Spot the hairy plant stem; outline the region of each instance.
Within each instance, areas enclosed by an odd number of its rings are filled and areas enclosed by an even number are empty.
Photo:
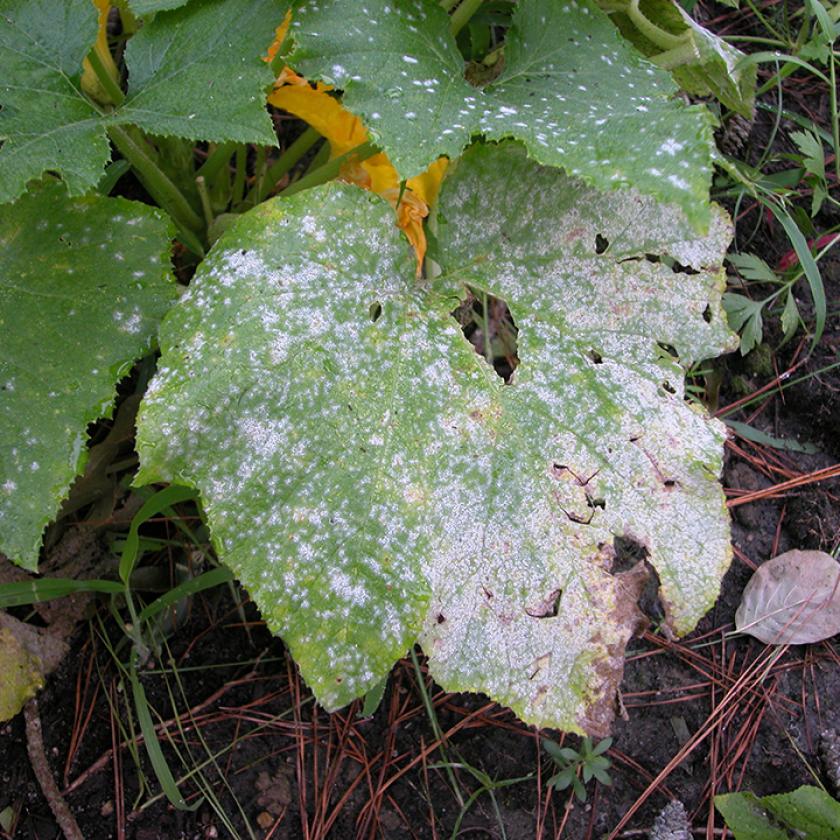
[[[380,151],[379,147],[368,141],[314,169],[277,194],[287,197],[304,190],[327,182],[334,179],[340,172],[342,166],[352,161],[361,162],[371,157]]]
[[[89,51],[87,58],[98,80],[109,97],[114,106],[119,106],[125,101],[125,95],[117,83],[108,71],[95,47]]]
[[[108,129],[109,137],[117,149],[130,164],[150,194],[161,207],[168,212],[178,226],[185,245],[200,256],[205,253],[199,237],[204,234],[204,223],[181,192],[152,159],[131,136],[125,128],[111,125]]]
[[[264,178],[250,190],[244,201],[245,204],[256,205],[263,201],[270,193],[281,178],[288,173],[301,158],[308,152],[321,136],[314,128],[309,127],[292,143],[268,169]]]
[[[451,16],[450,23],[450,28],[453,35],[457,35],[460,30],[465,26],[480,7],[484,0],[462,0],[461,4],[454,11]]]
[[[212,181],[225,165],[228,163],[236,148],[237,144],[232,142],[218,144],[208,156],[197,172],[196,177],[201,176],[207,181]]]

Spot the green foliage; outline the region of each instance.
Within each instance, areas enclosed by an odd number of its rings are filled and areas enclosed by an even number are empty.
[[[79,195],[96,186],[109,155],[108,143],[97,108],[80,90],[82,63],[96,37],[97,16],[95,7],[87,0],[4,0],[0,5],[0,136],[4,141],[0,151],[0,202],[13,200],[22,193],[28,181],[47,171],[60,171],[71,195]]]
[[[641,2],[626,0],[598,0],[599,4],[610,16],[625,36],[643,53],[660,66],[671,71],[673,78],[685,90],[696,95],[716,97],[727,107],[747,117],[753,115],[756,74],[756,65],[741,66],[742,53],[698,24],[673,0],[645,0]]]
[[[13,200],[23,192],[28,181],[49,170],[60,173],[72,196],[94,189],[110,156],[106,127],[133,124],[153,133],[203,140],[227,140],[272,144],[276,141],[264,104],[264,91],[273,79],[269,68],[259,57],[269,43],[284,7],[274,0],[209,0],[170,12],[161,12],[130,40],[125,54],[130,85],[124,102],[113,110],[103,109],[85,95],[81,87],[82,62],[91,49],[97,33],[97,13],[89,0],[4,0],[0,6],[0,138],[6,138],[0,152],[0,202]]]
[[[721,306],[729,220],[707,197],[713,151],[709,110],[684,104],[670,75],[644,59],[591,0],[530,0],[488,7],[470,28],[467,2],[450,19],[433,0],[307,2],[295,9],[293,44],[283,47],[296,70],[335,83],[346,106],[360,115],[371,137],[328,163],[327,144],[281,198],[258,204],[313,146],[314,130],[274,161],[264,147],[277,144],[264,99],[274,75],[264,56],[289,4],[276,0],[132,0],[118,65],[105,68],[105,33],[89,0],[0,0],[0,203],[0,245],[0,326],[6,339],[0,363],[0,551],[35,570],[42,534],[86,460],[86,424],[110,413],[116,383],[161,335],[162,360],[139,413],[137,482],[172,482],[144,505],[125,542],[120,572],[133,651],[126,671],[155,769],[174,805],[185,806],[157,746],[139,672],[143,631],[166,606],[229,576],[209,571],[144,609],[133,603],[130,581],[140,550],[139,523],[198,491],[219,556],[248,588],[272,628],[283,635],[319,700],[331,710],[381,686],[394,661],[419,641],[433,677],[450,690],[485,691],[533,723],[601,734],[609,727],[626,642],[642,621],[636,605],[645,570],[612,573],[613,541],[619,535],[642,543],[659,575],[668,629],[687,633],[711,605],[731,555],[720,473],[724,428],[684,401],[684,369],[733,347]],[[443,153],[451,162],[441,195],[429,187],[434,257],[421,277],[387,203],[348,184],[301,191],[375,157],[377,143],[390,155],[401,177],[416,174]],[[519,366],[509,386],[474,352],[451,315],[469,289],[507,301],[517,326]],[[178,304],[170,271],[168,212],[192,257],[178,257],[184,277],[219,235]],[[162,210],[93,193],[113,187],[128,168]],[[75,590],[68,581],[7,593],[6,604]],[[460,155],[477,133],[491,141],[514,137],[525,145],[478,143]],[[468,82],[459,42],[481,68]],[[593,750],[580,773],[606,770]],[[123,159],[106,171],[111,141]],[[82,84],[85,57],[97,84]],[[112,581],[82,587],[113,594]],[[416,230],[430,208],[420,201]]]
[[[581,802],[585,802],[587,798],[586,784],[593,778],[604,785],[610,786],[612,781],[608,773],[612,763],[604,754],[612,745],[612,738],[605,738],[594,745],[589,737],[584,737],[578,750],[568,747],[561,747],[548,739],[543,739],[543,746],[560,769],[546,783],[559,791],[572,787],[576,797]]]
[[[761,797],[756,796],[750,792],[740,792],[715,796],[715,806],[723,816],[735,840],[787,840],[792,837],[808,840],[840,840],[840,803],[821,789],[813,786],[803,786],[791,792]]]
[[[160,211],[127,200],[94,196],[69,199],[60,183],[46,183],[11,205],[0,206],[0,330],[3,336],[0,375],[0,550],[27,568],[36,569],[43,528],[52,518],[87,459],[86,425],[110,413],[117,381],[128,372],[133,362],[155,345],[159,321],[174,299],[175,291],[168,265],[171,230]]]
[[[598,193],[563,174],[536,166],[516,147],[476,146],[465,155],[440,196],[438,259],[445,272],[433,283],[416,283],[409,255],[388,223],[388,207],[347,186],[334,186],[259,206],[224,235],[161,330],[163,357],[139,416],[140,482],[175,481],[199,488],[218,552],[248,587],[270,625],[285,638],[321,703],[335,709],[371,689],[418,637],[437,681],[451,690],[484,690],[535,723],[575,729],[605,729],[625,642],[637,624],[633,582],[606,572],[614,533],[631,533],[649,546],[677,632],[689,630],[711,604],[730,556],[722,493],[709,477],[719,472],[723,431],[682,401],[682,368],[658,355],[655,339],[676,348],[684,365],[726,349],[731,338],[720,312],[721,260],[730,230],[720,213],[707,237],[696,239],[684,217],[634,193]],[[519,327],[519,365],[514,384],[506,387],[466,342],[451,315],[466,282],[507,300]],[[659,252],[699,268],[699,274],[681,274],[643,258]],[[492,215],[482,205],[486,189],[498,197]],[[611,242],[607,253],[597,254],[598,233]]]
[[[524,0],[517,4],[504,49],[504,68],[499,78],[483,88],[473,87],[464,78],[463,60],[450,33],[448,18],[433,0],[407,0],[396,5],[382,0],[353,4],[329,0],[302,7],[292,24],[297,46],[289,60],[307,75],[331,81],[345,91],[344,104],[364,119],[403,177],[415,176],[439,155],[456,158],[474,133],[493,139],[518,137],[538,162],[563,168],[603,190],[631,185],[663,201],[679,205],[694,224],[708,222],[707,202],[712,151],[711,118],[706,108],[684,106],[669,75],[644,61],[619,35],[606,16],[589,0]],[[562,33],[562,48],[558,48],[556,33]]]

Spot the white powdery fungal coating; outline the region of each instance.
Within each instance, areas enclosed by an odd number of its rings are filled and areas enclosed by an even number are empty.
[[[438,680],[449,690],[483,690],[535,724],[604,731],[625,645],[637,622],[632,583],[611,572],[613,540],[622,535],[642,543],[660,574],[669,620],[677,631],[689,630],[709,605],[728,561],[728,528],[718,476],[723,428],[683,402],[683,368],[656,343],[671,345],[691,359],[717,354],[731,342],[720,312],[719,264],[726,242],[725,224],[695,243],[681,214],[633,194],[598,195],[566,176],[530,163],[517,147],[484,146],[467,153],[441,195],[441,261],[450,272],[432,283],[415,280],[411,257],[384,203],[349,186],[335,185],[261,206],[247,215],[219,242],[162,328],[162,361],[139,418],[140,480],[177,479],[199,487],[219,553],[248,587],[271,627],[283,636],[320,701],[331,710],[369,690],[419,636]],[[449,312],[463,280],[507,299],[519,326],[519,368],[506,386],[473,351]],[[700,274],[686,274],[643,258],[645,254],[696,254]],[[498,199],[490,214],[480,202],[490,191]],[[630,241],[629,225],[645,233],[641,244]]]
[[[441,154],[455,160],[472,136],[480,133],[491,139],[517,138],[525,143],[532,157],[543,163],[561,167],[603,190],[633,185],[661,200],[676,203],[692,212],[694,223],[705,223],[713,146],[711,121],[704,108],[684,106],[668,73],[644,60],[619,34],[610,19],[590,0],[519,0],[506,40],[504,69],[499,77],[479,89],[464,78],[463,60],[450,33],[449,18],[435,0],[406,0],[395,14],[388,0],[354,4],[326,0],[302,6],[293,22],[298,46],[291,62],[310,78],[324,77],[338,82],[344,90],[344,104],[370,127],[402,176],[415,176]],[[332,64],[338,54],[342,59],[341,75]],[[559,33],[557,38],[545,38],[545,32]],[[375,33],[376,51],[369,48]]]
[[[169,269],[169,233],[161,212],[136,202],[99,196],[69,198],[62,183],[38,185],[13,205],[0,205],[0,332],[3,344],[0,369],[0,417],[0,552],[33,571],[37,566],[44,526],[52,519],[86,461],[87,425],[111,411],[118,380],[153,346],[159,322],[177,294]]]

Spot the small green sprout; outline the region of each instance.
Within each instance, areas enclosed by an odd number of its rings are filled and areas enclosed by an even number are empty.
[[[611,760],[603,755],[611,746],[612,738],[606,738],[594,745],[588,737],[583,737],[579,750],[567,747],[561,747],[553,742],[543,739],[543,746],[560,770],[548,780],[547,784],[559,791],[572,786],[575,794],[580,802],[585,802],[587,798],[586,785],[593,777],[604,785],[611,785],[612,781],[607,771],[611,765]]]

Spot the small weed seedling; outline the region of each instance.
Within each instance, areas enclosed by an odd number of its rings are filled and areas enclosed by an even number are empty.
[[[564,790],[570,786],[580,802],[585,802],[587,798],[586,784],[593,778],[605,785],[611,785],[612,781],[607,771],[611,766],[611,760],[604,755],[612,743],[612,738],[605,738],[593,746],[591,739],[584,737],[578,750],[568,747],[562,747],[549,740],[543,740],[543,745],[550,756],[560,769],[546,783],[559,791]]]

